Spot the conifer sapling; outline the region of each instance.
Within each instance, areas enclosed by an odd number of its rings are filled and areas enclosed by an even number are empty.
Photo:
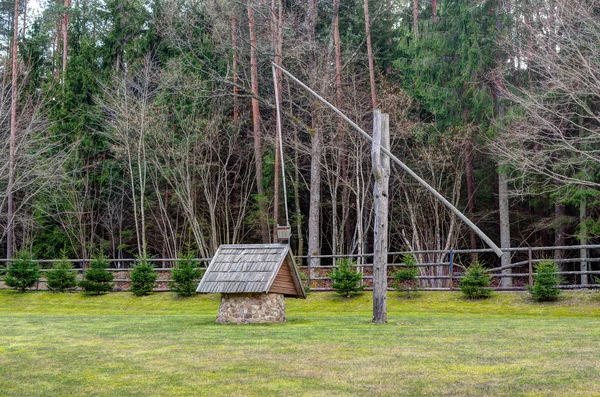
[[[533,299],[534,300],[539,302],[546,301],[556,301],[561,293],[561,290],[557,288],[560,283],[560,279],[558,266],[552,261],[544,260],[535,267],[536,273],[533,287],[529,287],[527,288]]]
[[[489,288],[492,278],[486,271],[482,264],[477,261],[475,261],[466,271],[462,279],[459,287],[464,294],[470,299],[482,299],[490,297],[493,291]]]
[[[46,273],[47,284],[49,289],[56,291],[63,292],[66,290],[71,290],[77,286],[77,277],[72,265],[63,253],[63,258],[54,264],[52,269]]]
[[[338,268],[333,270],[330,276],[333,282],[332,287],[337,293],[348,298],[359,293],[365,289],[366,285],[360,285],[363,276],[359,273],[350,269],[355,264],[350,260],[344,259],[339,262]]]
[[[40,280],[40,269],[38,263],[33,259],[33,255],[29,252],[25,251],[19,251],[16,256],[16,259],[12,261],[7,270],[7,276],[5,279],[5,284],[10,287],[15,289],[23,293],[27,289],[32,287]]]
[[[109,264],[108,258],[102,253],[98,253],[92,260],[90,263],[90,268],[85,271],[84,279],[78,283],[79,285],[86,293],[99,295],[111,291],[113,287],[112,283],[113,279],[113,274],[107,271]]]
[[[142,258],[131,273],[131,291],[134,295],[139,296],[149,295],[154,289],[158,275],[154,270],[152,265],[144,258]]]
[[[407,291],[407,298],[410,298],[410,292],[416,290],[418,286],[418,281],[417,277],[419,272],[413,255],[408,254],[403,256],[402,263],[403,261],[404,266],[395,273],[394,276],[395,288],[399,291]]]
[[[169,285],[172,291],[180,296],[187,297],[193,295],[203,274],[203,269],[200,268],[200,263],[196,260],[192,254],[187,254],[182,256],[182,260],[178,262],[177,266],[172,270],[172,277],[173,281]]]

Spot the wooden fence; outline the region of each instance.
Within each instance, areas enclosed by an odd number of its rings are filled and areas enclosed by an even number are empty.
[[[532,285],[535,275],[535,265],[544,260],[551,260],[559,265],[563,289],[600,288],[595,278],[600,278],[600,244],[580,246],[546,247],[527,247],[503,249],[504,255],[509,255],[511,260],[510,265],[489,268],[488,271],[494,280],[492,286],[497,290],[524,290],[527,285]],[[401,260],[406,255],[431,255],[444,258],[442,261],[417,263],[420,273],[417,277],[422,290],[452,291],[457,289],[464,272],[476,255],[480,257],[494,253],[491,249],[468,250],[439,250],[390,252],[388,256],[388,280],[390,287],[395,272],[404,265]],[[372,253],[361,255],[336,255],[296,256],[299,269],[302,274],[306,285],[310,285],[312,291],[332,291],[329,275],[341,259],[354,261],[353,265],[362,275],[362,282],[370,289],[372,281]],[[137,264],[137,259],[109,259],[110,265],[107,270],[115,274],[115,291],[125,291],[129,289],[130,281],[129,274]],[[172,281],[171,274],[172,270],[181,259],[154,259],[147,259],[158,273],[156,292],[169,291],[168,283]],[[82,279],[89,266],[89,260],[71,259],[74,269],[78,274],[78,278]],[[50,269],[57,260],[38,260],[42,274]],[[197,258],[202,267],[206,268],[212,258]],[[502,278],[512,280],[512,287],[502,287],[500,282]],[[42,277],[36,289],[45,289],[46,280]],[[0,264],[6,265],[7,260],[0,259]],[[4,288],[1,282],[0,288]]]

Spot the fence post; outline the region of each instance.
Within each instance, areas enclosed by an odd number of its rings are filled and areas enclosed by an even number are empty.
[[[309,253],[307,257],[307,261],[308,277],[308,286],[309,288],[312,286],[311,283],[311,275],[312,271],[311,264],[311,254]]]
[[[449,253],[449,274],[450,280],[449,278],[450,284],[450,291],[452,291],[454,290],[453,285],[453,258],[454,254],[452,248]]]
[[[85,279],[85,267],[86,263],[85,259],[81,261],[81,269],[82,279]]]
[[[533,285],[533,273],[532,254],[532,249],[533,248],[529,247],[528,252],[528,257],[529,277],[529,286],[532,287]]]

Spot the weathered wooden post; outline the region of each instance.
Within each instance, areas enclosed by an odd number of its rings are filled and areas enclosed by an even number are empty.
[[[378,110],[374,110],[373,117],[373,137],[371,154],[372,160],[372,168],[375,181],[374,190],[375,221],[374,230],[373,284],[373,323],[387,323],[387,290],[388,218],[388,193],[390,169],[390,158],[381,152],[381,147],[390,151],[389,120],[388,114],[383,114]]]

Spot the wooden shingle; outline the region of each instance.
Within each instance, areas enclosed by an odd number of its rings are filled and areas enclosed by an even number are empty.
[[[305,292],[289,246],[285,244],[264,244],[260,245],[221,245],[215,254],[197,289],[198,293],[218,293],[227,294],[250,293],[280,293],[285,295],[306,298]]]

